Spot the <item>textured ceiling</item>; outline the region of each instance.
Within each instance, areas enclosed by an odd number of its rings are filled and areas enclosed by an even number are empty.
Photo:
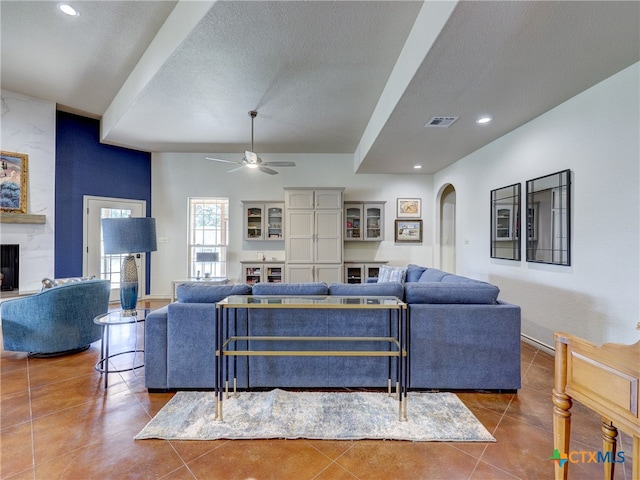
[[[628,66],[640,60],[640,2],[630,1],[545,2],[275,1],[129,1],[73,1],[81,16],[67,19],[56,10],[56,2],[1,2],[1,88],[56,102],[63,109],[102,118],[102,141],[148,151],[227,153],[232,160],[251,145],[249,110],[258,110],[255,126],[255,150],[260,153],[353,153],[356,171],[375,173],[413,173],[412,164],[421,163],[425,174],[435,172]],[[440,115],[460,117],[450,128],[424,129],[429,118]],[[494,115],[494,123],[480,127],[474,121],[484,113]]]

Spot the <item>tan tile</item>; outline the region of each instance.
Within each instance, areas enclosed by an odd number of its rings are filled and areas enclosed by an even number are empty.
[[[339,465],[333,463],[324,470],[320,472],[317,476],[313,477],[313,480],[358,480],[358,478],[349,472]]]
[[[306,440],[308,444],[312,446],[324,454],[329,458],[333,460],[337,459],[357,443],[353,441],[344,441],[322,440]]]
[[[31,433],[31,424],[28,422],[0,430],[1,439],[0,458],[0,471],[2,478],[8,477],[32,468],[33,464],[33,455]]]
[[[2,429],[25,422],[31,422],[31,416],[30,399],[28,391],[5,395],[0,396],[0,425]]]
[[[128,432],[123,432],[111,436],[98,443],[58,456],[46,462],[36,464],[36,477],[45,479],[52,478],[75,480],[76,479],[101,479],[148,478],[158,478],[181,468],[185,465],[167,441],[159,440],[149,440],[134,442]]]
[[[468,480],[512,480],[516,479],[521,478],[487,464],[483,462],[479,462],[471,476]]]
[[[498,442],[488,445],[481,458],[482,461],[498,468],[519,478],[534,479],[553,478],[553,463],[547,459],[553,452],[553,436],[551,432],[535,427],[527,423],[504,416],[493,435]]]
[[[369,480],[386,479],[390,478],[411,480],[416,479],[442,479],[469,478],[478,460],[458,449],[453,448],[447,444],[436,442],[369,441],[360,441],[335,462],[357,477]]]
[[[521,388],[513,399],[506,411],[506,415],[525,422],[548,431],[552,431],[552,396],[551,391],[547,392],[543,392],[527,388]]]
[[[11,369],[7,372],[0,375],[0,394],[5,395],[28,391],[29,387],[28,376],[28,372],[26,368],[24,369]]]
[[[522,387],[540,391],[544,393],[551,393],[554,385],[554,373],[553,369],[546,366],[540,366],[533,363],[522,380]]]
[[[223,439],[221,440],[197,441],[172,441],[170,442],[172,446],[181,457],[186,464],[216,449],[230,441]]]
[[[105,396],[103,385],[98,378],[91,374],[76,377],[61,381],[54,384],[50,384],[37,388],[33,388],[31,397],[32,401],[33,416],[36,418],[85,403],[93,399]],[[126,391],[126,388],[114,385],[112,389],[110,386],[107,395],[115,395],[116,393]]]
[[[328,458],[303,440],[253,440],[251,441],[231,441],[189,463],[188,466],[198,479],[220,479],[229,480],[253,478],[260,479],[298,480],[311,479],[324,470],[331,462]]]
[[[126,433],[130,439],[129,443],[133,444],[133,438],[149,421],[150,417],[139,404],[133,395],[123,393],[118,395],[100,396],[96,395],[83,404],[68,408],[40,418],[34,419],[33,424],[36,466],[68,452],[89,446],[97,446],[104,443],[113,435]]]

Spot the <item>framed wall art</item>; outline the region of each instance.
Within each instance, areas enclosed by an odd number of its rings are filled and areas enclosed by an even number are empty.
[[[422,243],[422,227],[423,225],[422,220],[409,220],[395,219],[395,242],[399,243],[403,243],[407,242],[412,243]]]
[[[421,198],[397,198],[397,212],[396,216],[399,218],[421,218]]]
[[[0,151],[0,211],[14,213],[27,213],[27,188],[28,166],[28,155],[4,151]]]

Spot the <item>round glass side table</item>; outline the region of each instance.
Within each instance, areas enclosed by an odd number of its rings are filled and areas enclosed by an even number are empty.
[[[104,375],[104,383],[105,389],[108,388],[108,377],[109,373],[117,373],[135,370],[144,367],[144,362],[127,368],[111,369],[109,367],[110,360],[118,356],[133,353],[144,353],[144,349],[140,349],[135,346],[132,350],[128,350],[116,353],[110,353],[109,342],[110,327],[127,324],[137,324],[145,321],[146,317],[151,310],[144,308],[137,310],[135,315],[128,315],[121,311],[111,311],[100,315],[94,318],[94,322],[102,327],[101,350],[100,360],[95,364],[95,370]]]

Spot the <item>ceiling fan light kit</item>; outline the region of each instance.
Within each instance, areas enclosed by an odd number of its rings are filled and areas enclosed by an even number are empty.
[[[254,120],[258,113],[259,112],[253,110],[248,112],[248,113],[251,118],[251,151],[245,151],[243,159],[239,162],[229,160],[207,157],[205,159],[226,163],[232,163],[240,166],[228,171],[230,173],[240,170],[245,167],[252,169],[258,169],[263,172],[272,175],[280,173],[268,167],[269,166],[286,167],[292,167],[296,166],[294,162],[265,162],[254,152]]]

